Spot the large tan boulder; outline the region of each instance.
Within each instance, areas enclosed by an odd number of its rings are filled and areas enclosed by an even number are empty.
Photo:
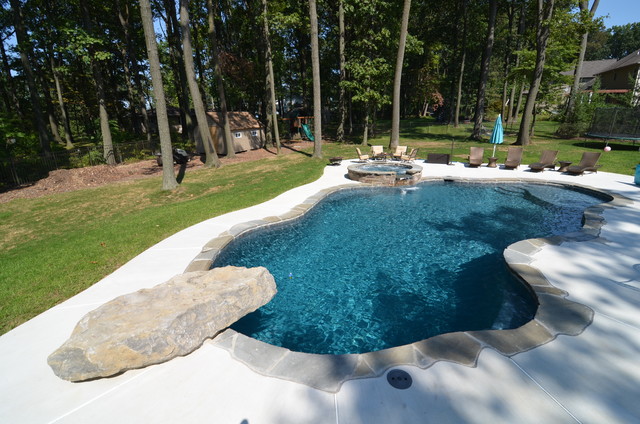
[[[175,357],[188,354],[201,346],[205,339],[211,338],[242,317],[270,301],[277,291],[273,277],[265,267],[249,268],[228,267],[185,273],[150,289],[145,289],[118,297],[85,315],[76,326],[69,339],[58,349],[49,356],[48,363],[59,378],[75,382],[110,376],[129,370],[167,361]]]

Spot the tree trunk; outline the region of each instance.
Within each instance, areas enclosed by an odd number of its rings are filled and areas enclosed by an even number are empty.
[[[6,84],[2,86],[3,94],[3,99],[6,106],[6,110],[17,114],[20,118],[24,118],[18,98],[16,94],[15,87],[8,60],[4,46],[4,41],[0,41],[0,51]]]
[[[116,5],[119,21],[123,32],[124,42],[120,46],[120,53],[122,58],[124,78],[127,90],[127,95],[129,104],[130,126],[133,131],[137,134],[141,134],[141,127],[138,115],[136,109],[138,102],[133,83],[133,74],[132,70],[134,65],[132,50],[131,29],[129,7],[126,3],[123,10],[121,6],[120,1],[116,0]]]
[[[55,60],[52,53],[50,57],[50,64],[52,72],[54,78],[54,82],[56,90],[57,99],[63,123],[65,134],[66,148],[68,149],[73,148],[73,136],[71,131],[69,115],[64,98],[62,87],[58,73],[55,64]]]
[[[268,9],[267,0],[262,0],[263,37],[265,45],[265,62],[266,66],[267,82],[269,93],[269,104],[267,108],[267,120],[271,123],[271,127],[275,141],[278,156],[281,152],[281,148],[278,123],[276,105],[275,86],[270,38],[268,22]]]
[[[182,35],[185,70],[186,76],[196,115],[197,125],[206,155],[205,167],[219,167],[221,164],[216,152],[215,146],[211,136],[204,107],[195,75],[189,23],[188,0],[180,0],[180,19]]]
[[[211,44],[213,65],[219,97],[223,128],[223,137],[226,149],[226,155],[229,159],[235,157],[235,148],[231,134],[227,111],[227,105],[222,72],[218,58],[218,43],[215,25],[215,19],[219,13],[216,2],[215,8],[212,0],[207,0],[208,20],[208,34]]]
[[[155,31],[153,25],[153,20],[151,8],[149,0],[140,0],[140,8],[151,75],[152,79],[153,91],[156,103],[156,112],[162,161],[163,177],[162,190],[174,190],[178,185],[174,172],[171,138],[167,113],[165,96],[157,48]]]
[[[103,143],[103,155],[107,164],[112,165],[116,164],[115,156],[109,122],[109,115],[107,110],[104,84],[101,67],[98,61],[94,59],[95,49],[90,45],[88,49],[90,55],[91,67],[95,83],[99,109],[100,125]],[[92,35],[92,25],[89,14],[88,7],[85,0],[81,0],[80,4],[83,22],[88,33]]]
[[[515,144],[525,146],[530,144],[530,133],[532,124],[533,112],[543,73],[546,56],[546,50],[548,39],[550,34],[551,20],[553,14],[554,0],[538,0],[538,22],[536,34],[536,62],[526,101],[522,119],[517,140]]]
[[[344,11],[344,0],[339,0],[339,9],[338,13],[339,25],[339,70],[340,74],[339,79],[339,121],[337,129],[336,140],[340,143],[344,142],[344,126],[346,118],[346,104],[344,84],[346,80],[346,67],[345,44],[345,34]]]
[[[495,26],[497,10],[497,0],[490,0],[489,7],[489,12],[488,29],[485,47],[482,58],[480,79],[477,96],[474,118],[474,127],[470,139],[481,140],[481,134],[482,124],[484,116],[485,96],[486,89],[489,72],[489,68],[493,45],[495,37]]]
[[[580,88],[580,76],[583,64],[587,46],[589,31],[585,30],[581,37],[580,49],[574,73],[574,79],[567,104],[565,118],[573,115],[575,107],[575,100]],[[580,11],[583,13],[589,10],[589,19],[592,19],[596,11],[599,4],[599,0],[595,0],[590,10],[588,4],[590,0],[580,0],[579,5]]]
[[[363,139],[361,144],[364,146],[367,145],[368,141],[369,118],[370,113],[370,109],[369,105],[365,105],[364,130],[363,128]]]
[[[316,0],[309,0],[309,8],[311,32],[312,65],[313,83],[313,99],[314,121],[314,152],[312,157],[317,158],[322,158],[322,116],[321,89],[319,61],[318,26],[316,4]]]
[[[194,124],[191,115],[189,104],[189,93],[184,61],[183,54],[180,44],[179,24],[177,18],[175,0],[163,0],[167,14],[167,33],[170,55],[172,59],[171,63],[174,73],[174,78],[180,111],[180,115],[182,127],[182,140],[189,139],[192,143],[194,140]]]
[[[24,22],[19,0],[10,0],[11,7],[13,10],[13,14],[17,45],[20,52],[20,57],[24,70],[30,97],[33,109],[33,116],[35,127],[37,131],[41,150],[46,155],[51,154],[51,142],[42,111],[35,79],[28,54],[31,50],[27,32],[24,26]]]
[[[408,25],[411,2],[411,0],[404,0],[398,49],[396,61],[393,90],[392,111],[392,122],[389,148],[393,149],[399,145],[400,115],[400,104],[401,82],[404,59],[404,53],[406,44],[406,40],[408,32]]]
[[[461,11],[463,14],[463,30],[461,50],[460,66],[459,71],[457,86],[457,92],[455,109],[454,122],[454,126],[455,128],[459,127],[459,119],[462,96],[462,92],[464,72],[465,68],[466,56],[467,32],[468,15],[467,10],[467,0],[463,0],[462,3]]]
[[[53,106],[53,102],[51,96],[51,89],[48,84],[48,76],[36,69],[36,75],[39,75],[39,84],[42,88],[42,92],[44,99],[45,108],[47,117],[49,122],[49,127],[54,140],[57,144],[62,145],[63,141],[60,135],[59,128],[56,115]]]
[[[521,80],[520,84],[520,88],[518,96],[518,100],[513,114],[512,117],[512,122],[515,122],[520,114],[522,104],[522,100],[524,95],[525,86],[525,82]]]
[[[520,110],[521,102],[524,88],[521,81],[517,80],[513,82],[510,98],[510,103],[507,115],[507,122],[512,123],[516,120]],[[518,35],[515,50],[519,52],[522,48],[523,38],[526,28],[526,2],[522,0],[520,7],[520,11],[518,29]],[[520,84],[521,88],[516,106],[514,103],[516,90],[518,84]],[[514,67],[518,67],[520,62],[520,56],[516,55]]]

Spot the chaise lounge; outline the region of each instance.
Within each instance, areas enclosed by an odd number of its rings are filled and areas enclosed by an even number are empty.
[[[509,146],[508,149],[507,157],[504,164],[505,169],[516,169],[520,166],[522,158],[523,153],[523,149],[521,147],[517,147]]]
[[[566,170],[567,173],[575,175],[580,175],[587,171],[597,173],[597,169],[603,165],[596,165],[601,155],[601,152],[583,152],[581,160],[578,165],[569,166]]]
[[[470,147],[469,164],[470,167],[475,167],[479,166],[483,163],[483,159],[484,149],[483,147]]]
[[[536,162],[529,165],[531,171],[539,172],[544,171],[545,168],[555,169],[555,161],[557,156],[558,150],[543,150],[539,162]]]

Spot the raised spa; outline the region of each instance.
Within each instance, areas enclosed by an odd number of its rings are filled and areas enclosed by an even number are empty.
[[[523,239],[569,233],[580,229],[583,212],[589,206],[600,203],[604,199],[558,185],[513,183],[461,183],[440,181],[422,183],[409,187],[363,187],[338,191],[331,194],[298,219],[244,233],[225,247],[212,265],[265,266],[275,277],[279,292],[271,302],[231,326],[236,331],[265,342],[300,352],[337,354],[369,352],[412,343],[440,334],[461,331],[517,328],[530,320],[537,310],[537,299],[528,286],[510,273],[503,257],[503,251],[508,245]]]
[[[414,164],[390,162],[385,161],[378,163],[367,163],[351,165],[348,168],[348,177],[353,180],[378,185],[392,186],[401,185],[411,185],[416,183],[421,180],[422,167]]]

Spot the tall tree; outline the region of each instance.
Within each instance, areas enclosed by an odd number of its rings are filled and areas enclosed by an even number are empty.
[[[4,44],[6,39],[9,38],[11,33],[4,34],[4,31],[0,31],[0,35],[3,37],[0,40],[0,55],[2,63],[2,84],[0,84],[0,90],[2,90],[2,95],[5,106],[7,112],[11,111],[17,114],[21,118],[25,118],[17,95],[15,86]]]
[[[344,141],[344,127],[346,116],[346,103],[345,92],[346,68],[345,41],[344,0],[339,0],[338,21],[339,19],[339,70],[340,74],[339,79],[339,120],[337,129],[336,140],[340,143]]]
[[[460,61],[457,85],[457,91],[454,118],[454,127],[459,127],[459,120],[462,97],[463,80],[466,61],[467,39],[468,23],[467,0],[461,0],[461,4],[460,11],[463,15],[463,21],[462,38],[460,50]]]
[[[537,17],[536,40],[536,60],[534,69],[530,84],[528,93],[516,143],[514,144],[525,146],[530,144],[530,132],[532,128],[533,113],[543,74],[546,57],[546,49],[551,30],[551,20],[553,13],[555,0],[537,0]]]
[[[44,154],[48,154],[52,151],[50,146],[51,142],[42,111],[36,81],[31,64],[29,54],[32,51],[24,21],[20,0],[10,0],[11,7],[13,12],[14,22],[17,44],[20,53],[20,57],[24,70],[33,111],[34,123],[37,131],[41,149]]]
[[[163,190],[174,190],[178,185],[174,172],[172,149],[164,88],[160,67],[155,33],[151,8],[149,0],[140,0],[140,9],[143,26],[153,88],[156,106],[156,113],[162,159],[163,179],[162,186]]]
[[[489,15],[486,40],[485,47],[482,58],[480,78],[478,87],[475,111],[474,116],[474,127],[470,139],[481,140],[482,123],[484,116],[485,99],[487,83],[489,75],[489,68],[495,36],[495,30],[497,10],[497,0],[489,0]]]
[[[66,103],[64,100],[63,90],[60,77],[55,62],[54,54],[52,52],[49,57],[50,59],[50,65],[54,81],[58,103],[64,127],[66,144],[67,149],[73,148],[73,135],[71,129],[70,120]]]
[[[173,69],[175,89],[179,107],[182,127],[182,136],[184,140],[188,139],[193,141],[193,135],[194,126],[190,111],[189,102],[189,92],[187,78],[185,71],[185,65],[183,57],[183,50],[180,45],[181,41],[180,28],[176,12],[176,5],[175,0],[163,0],[166,14],[167,40],[169,44],[169,51],[171,59],[171,65]]]
[[[397,57],[396,62],[393,90],[392,111],[392,120],[391,133],[389,147],[392,149],[398,146],[399,142],[400,112],[400,97],[401,81],[404,62],[404,54],[408,30],[409,12],[410,12],[411,0],[404,0]]]
[[[314,150],[313,157],[318,158],[322,158],[322,112],[321,93],[320,68],[318,34],[318,20],[315,0],[309,0],[309,9],[311,33],[312,66],[313,82],[313,100],[314,122]]]
[[[571,116],[574,112],[575,102],[580,86],[580,77],[587,47],[589,32],[589,27],[599,4],[599,0],[594,0],[590,10],[589,7],[589,0],[579,0],[579,7],[581,15],[581,21],[585,28],[581,36],[580,48],[574,72],[574,78],[566,109],[566,116]]]
[[[107,108],[107,103],[104,85],[104,79],[100,62],[100,57],[97,53],[94,43],[89,43],[88,48],[89,58],[95,85],[99,109],[100,125],[103,144],[103,156],[108,165],[112,165],[116,164],[111,131],[109,121],[109,114]],[[90,38],[93,33],[93,25],[89,13],[89,9],[87,4],[87,0],[79,0],[80,4],[82,19],[85,30]]]
[[[188,6],[189,0],[180,0],[180,20],[182,35],[185,68],[186,76],[194,108],[196,115],[197,125],[206,155],[205,166],[210,167],[219,167],[221,164],[216,152],[215,146],[209,129],[207,117],[195,74],[193,55],[193,49],[191,43],[190,19],[189,15]]]
[[[505,118],[506,122],[511,123],[515,122],[519,113],[524,88],[523,83],[521,78],[513,78],[507,111]],[[520,7],[518,29],[517,33],[515,50],[520,51],[522,47],[524,35],[526,30],[526,0],[521,0]],[[520,55],[516,54],[514,63],[514,67],[518,68],[520,61]],[[518,85],[520,88],[517,104],[515,98]]]
[[[268,7],[267,0],[262,0],[262,27],[265,56],[266,73],[267,81],[267,88],[269,92],[269,103],[267,107],[267,119],[271,124],[270,126],[272,130],[276,145],[277,154],[281,154],[281,147],[277,117],[275,87],[272,54],[270,37],[268,19]]]
[[[220,114],[222,118],[223,134],[223,139],[225,144],[227,157],[231,158],[235,156],[235,149],[232,137],[228,118],[226,97],[222,71],[219,63],[218,38],[216,31],[216,20],[219,14],[217,3],[214,5],[212,0],[207,0],[208,22],[208,34],[211,47],[211,59],[213,65],[219,97],[220,105]]]

